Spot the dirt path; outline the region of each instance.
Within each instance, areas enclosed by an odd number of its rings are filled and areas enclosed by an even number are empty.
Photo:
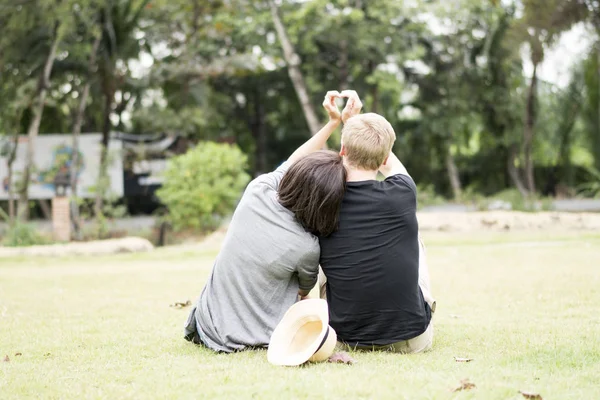
[[[509,211],[491,211],[489,212],[471,212],[467,213],[445,212],[426,212],[418,214],[420,230],[427,231],[467,232],[480,231],[542,231],[546,230],[585,231],[596,231],[600,233],[600,214],[588,213],[543,212],[535,213],[529,213]]]

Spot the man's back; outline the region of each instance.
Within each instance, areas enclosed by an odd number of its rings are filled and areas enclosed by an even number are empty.
[[[321,253],[320,263],[327,278],[327,296],[330,314],[330,324],[337,332],[339,339],[351,345],[385,345],[414,338],[426,331],[431,318],[431,310],[424,300],[419,284],[419,258],[418,225],[416,217],[416,187],[409,175],[397,174],[382,181],[347,182],[347,191],[342,204],[339,229],[330,237],[320,237]]]

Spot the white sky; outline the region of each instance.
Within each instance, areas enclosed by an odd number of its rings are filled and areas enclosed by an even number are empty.
[[[541,79],[550,83],[554,83],[560,87],[564,87],[568,85],[571,75],[572,68],[588,54],[588,50],[594,41],[589,29],[583,24],[578,24],[571,30],[563,34],[556,45],[546,51],[544,61],[539,68],[538,74]],[[524,64],[525,75],[531,78],[533,67],[527,54],[525,51]]]

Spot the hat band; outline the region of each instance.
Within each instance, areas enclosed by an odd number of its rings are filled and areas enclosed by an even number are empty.
[[[322,340],[322,341],[319,346],[315,352],[316,353],[322,348],[326,341],[328,337],[330,329],[328,325],[327,330]]]

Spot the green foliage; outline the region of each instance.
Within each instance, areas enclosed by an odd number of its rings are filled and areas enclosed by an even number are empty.
[[[578,190],[579,194],[585,196],[585,197],[600,198],[600,171],[592,167],[588,167],[584,169],[586,169],[590,176],[590,181],[584,184],[579,185]]]
[[[8,227],[5,233],[1,244],[8,247],[17,247],[39,245],[51,243],[48,239],[38,233],[34,225],[29,223],[25,223],[19,220],[9,221],[9,216],[0,208],[0,220],[3,220],[9,223]]]
[[[48,239],[38,233],[35,226],[33,224],[20,222],[17,221],[7,229],[4,239],[2,243],[4,246],[11,247],[18,247],[40,245],[51,243]]]
[[[594,164],[595,168],[600,170],[600,76],[599,72],[600,64],[600,51],[598,47],[600,43],[592,48],[587,58],[583,63],[586,99],[583,112],[584,120],[586,128],[586,132],[588,137],[589,148],[594,156],[595,163]]]
[[[134,0],[37,0],[0,5],[0,134],[26,131],[32,119],[31,105],[38,90],[39,77],[58,21],[60,41],[39,133],[70,132],[84,86],[90,83],[90,93],[83,117],[82,132],[179,133],[192,143],[203,140],[223,140],[236,143],[247,156],[252,173],[269,172],[310,135],[275,32],[268,1]],[[463,180],[462,185],[485,196],[515,186],[524,169],[524,121],[528,83],[522,60],[540,62],[565,30],[583,20],[600,33],[600,6],[591,0],[456,1],[318,0],[305,1],[285,0],[276,3],[307,85],[310,102],[317,110],[327,89],[357,89],[365,106],[363,111],[383,114],[392,124],[398,136],[396,150],[416,181],[427,187],[423,201],[435,203],[452,194],[449,176]],[[554,170],[559,183],[574,187],[584,183],[571,166],[584,165],[600,169],[599,45],[594,45],[566,90],[540,80],[535,108],[535,138],[531,149],[539,190],[546,187],[547,171]],[[95,37],[101,37],[94,68],[87,67]],[[331,148],[340,147],[338,132],[328,141]],[[448,153],[454,158],[458,176],[447,165]],[[515,166],[509,175],[507,165]]]
[[[490,197],[484,198],[480,197],[476,197],[475,207],[483,211],[497,209],[529,212],[542,211],[549,211],[553,210],[552,199],[541,197],[525,197],[516,189],[507,189],[497,193]]]
[[[433,185],[418,185],[417,190],[417,208],[421,209],[428,206],[433,206],[445,204],[446,200],[441,195],[437,194]]]
[[[176,230],[189,228],[205,230],[214,228],[221,218],[227,215],[232,211],[241,192],[251,178],[245,171],[247,158],[237,146],[207,142],[202,142],[185,154],[172,158],[165,174],[165,181],[162,188],[157,193],[159,199],[167,206],[169,213],[169,218]]]

